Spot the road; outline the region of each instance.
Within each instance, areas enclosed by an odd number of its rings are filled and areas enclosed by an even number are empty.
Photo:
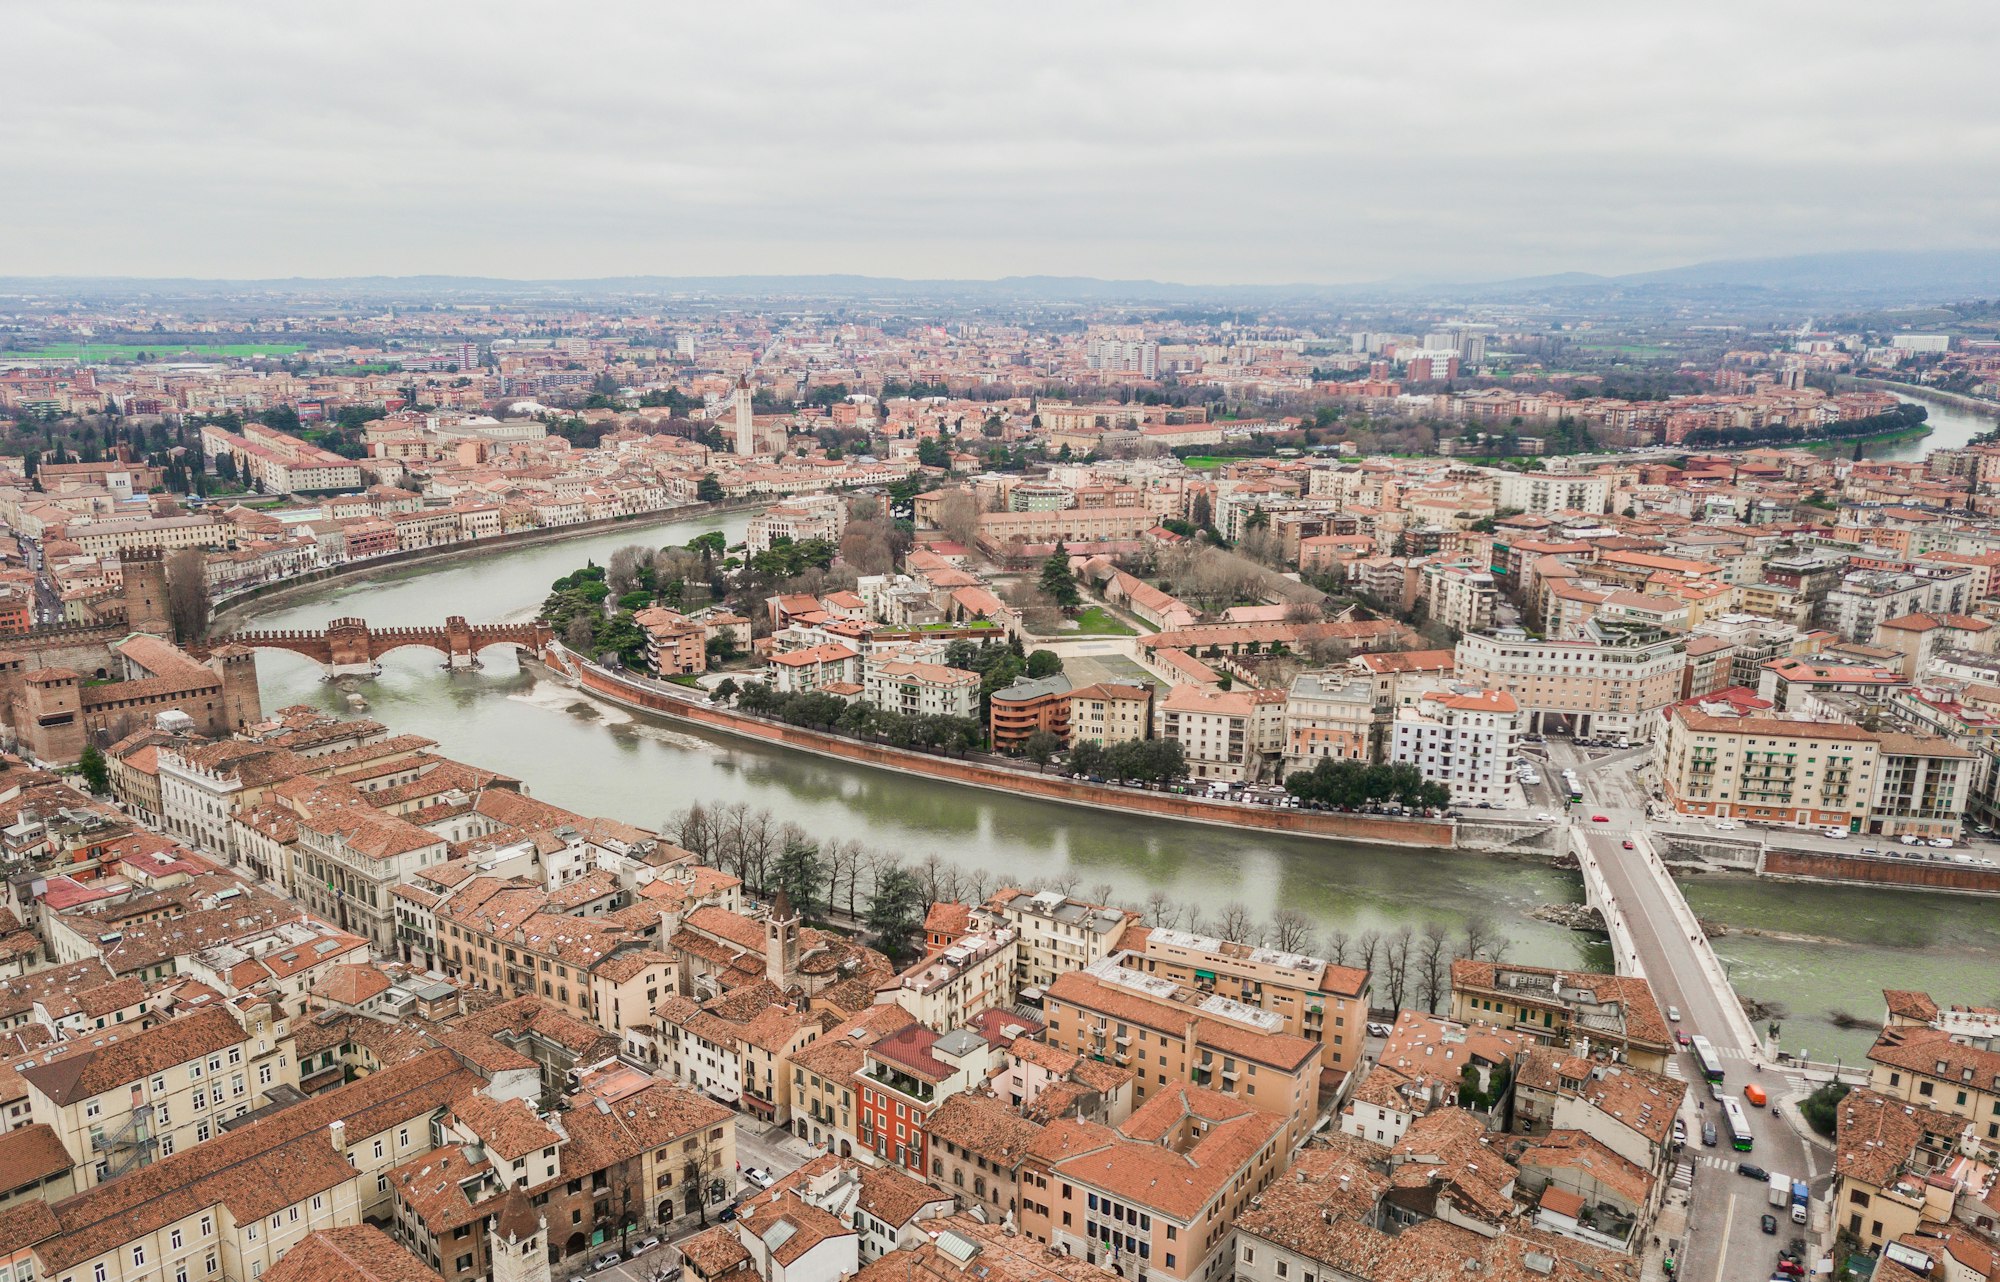
[[[1644,833],[1647,786],[1637,773],[1647,763],[1648,751],[1642,748],[1595,759],[1569,744],[1551,744],[1551,760],[1576,767],[1586,796],[1574,828],[1593,854],[1626,921],[1636,955],[1617,958],[1620,973],[1642,970],[1662,1007],[1676,1007],[1682,1017],[1679,1029],[1708,1036],[1723,1063],[1726,1094],[1739,1095],[1745,1082],[1756,1081],[1777,1101],[1793,1102],[1806,1092],[1796,1081],[1766,1065],[1732,993],[1706,945],[1690,938],[1691,920],[1679,891],[1652,851]],[[1684,1282],[1725,1282],[1770,1276],[1778,1247],[1806,1233],[1766,1203],[1767,1187],[1735,1172],[1739,1159],[1810,1181],[1816,1198],[1825,1194],[1823,1174],[1831,1164],[1823,1148],[1801,1137],[1795,1107],[1780,1116],[1744,1105],[1755,1146],[1747,1155],[1731,1151],[1726,1131],[1718,1148],[1701,1146],[1701,1122],[1721,1118],[1690,1055],[1678,1053],[1670,1070],[1691,1084],[1685,1113],[1695,1170],[1679,1273]],[[1760,1220],[1767,1210],[1779,1214],[1779,1234],[1764,1235]]]
[[[737,1197],[756,1191],[742,1176],[740,1172],[754,1168],[765,1170],[776,1179],[791,1173],[818,1153],[810,1144],[744,1113],[736,1118],[736,1148],[739,1170],[729,1175]],[[663,1244],[642,1252],[635,1249],[649,1234],[634,1234],[626,1246],[632,1257],[599,1272],[582,1274],[593,1282],[657,1282],[680,1267],[680,1257],[671,1244],[703,1230],[699,1217],[685,1217],[660,1235]],[[709,1207],[708,1224],[713,1227],[723,1206]]]

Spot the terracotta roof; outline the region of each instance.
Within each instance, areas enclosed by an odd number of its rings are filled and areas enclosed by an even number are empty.
[[[21,1069],[22,1076],[59,1106],[79,1101],[244,1042],[244,1029],[227,1010],[211,1009],[122,1037],[108,1031],[85,1046],[72,1042],[46,1057],[42,1063]]]
[[[263,1276],[266,1282],[438,1282],[438,1275],[379,1229],[369,1224],[312,1231],[294,1245]]]

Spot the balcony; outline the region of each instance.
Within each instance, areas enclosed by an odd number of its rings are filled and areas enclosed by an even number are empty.
[[[927,1105],[935,1099],[935,1086],[909,1074],[896,1071],[878,1063],[870,1066],[863,1074],[864,1079],[879,1087],[894,1091],[908,1099]]]

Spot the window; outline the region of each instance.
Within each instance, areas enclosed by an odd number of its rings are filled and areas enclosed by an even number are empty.
[[[175,1228],[170,1233],[170,1247],[175,1250],[179,1250],[183,1244],[183,1236],[182,1232],[179,1228]]]
[[[324,1196],[317,1194],[313,1196],[311,1204],[314,1211],[318,1211],[324,1208]]]
[[[131,1247],[132,1264],[136,1267],[144,1266],[146,1262],[146,1252],[144,1244],[136,1244]]]
[[[84,1114],[86,1118],[95,1118],[100,1116],[101,1110],[99,1102],[93,1099],[86,1104]]]
[[[372,1147],[373,1158],[381,1159],[384,1155],[384,1142],[378,1139],[373,1142]]]
[[[213,1232],[213,1223],[211,1217],[205,1215],[201,1218],[200,1225],[200,1230],[201,1236],[205,1238],[211,1236]]]

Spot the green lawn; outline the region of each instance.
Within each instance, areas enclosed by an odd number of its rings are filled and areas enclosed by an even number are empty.
[[[1215,456],[1190,456],[1182,460],[1187,468],[1197,470],[1214,470],[1233,460],[1227,458]]]
[[[1100,606],[1092,605],[1083,609],[1075,619],[1075,629],[1064,629],[1064,634],[1130,636],[1137,635],[1136,630]]]
[[[135,360],[142,351],[153,359],[171,359],[185,355],[242,357],[287,355],[305,350],[305,344],[280,343],[205,344],[176,345],[170,342],[159,344],[54,344],[37,349],[0,351],[0,359],[31,359],[39,357],[88,361]]]

